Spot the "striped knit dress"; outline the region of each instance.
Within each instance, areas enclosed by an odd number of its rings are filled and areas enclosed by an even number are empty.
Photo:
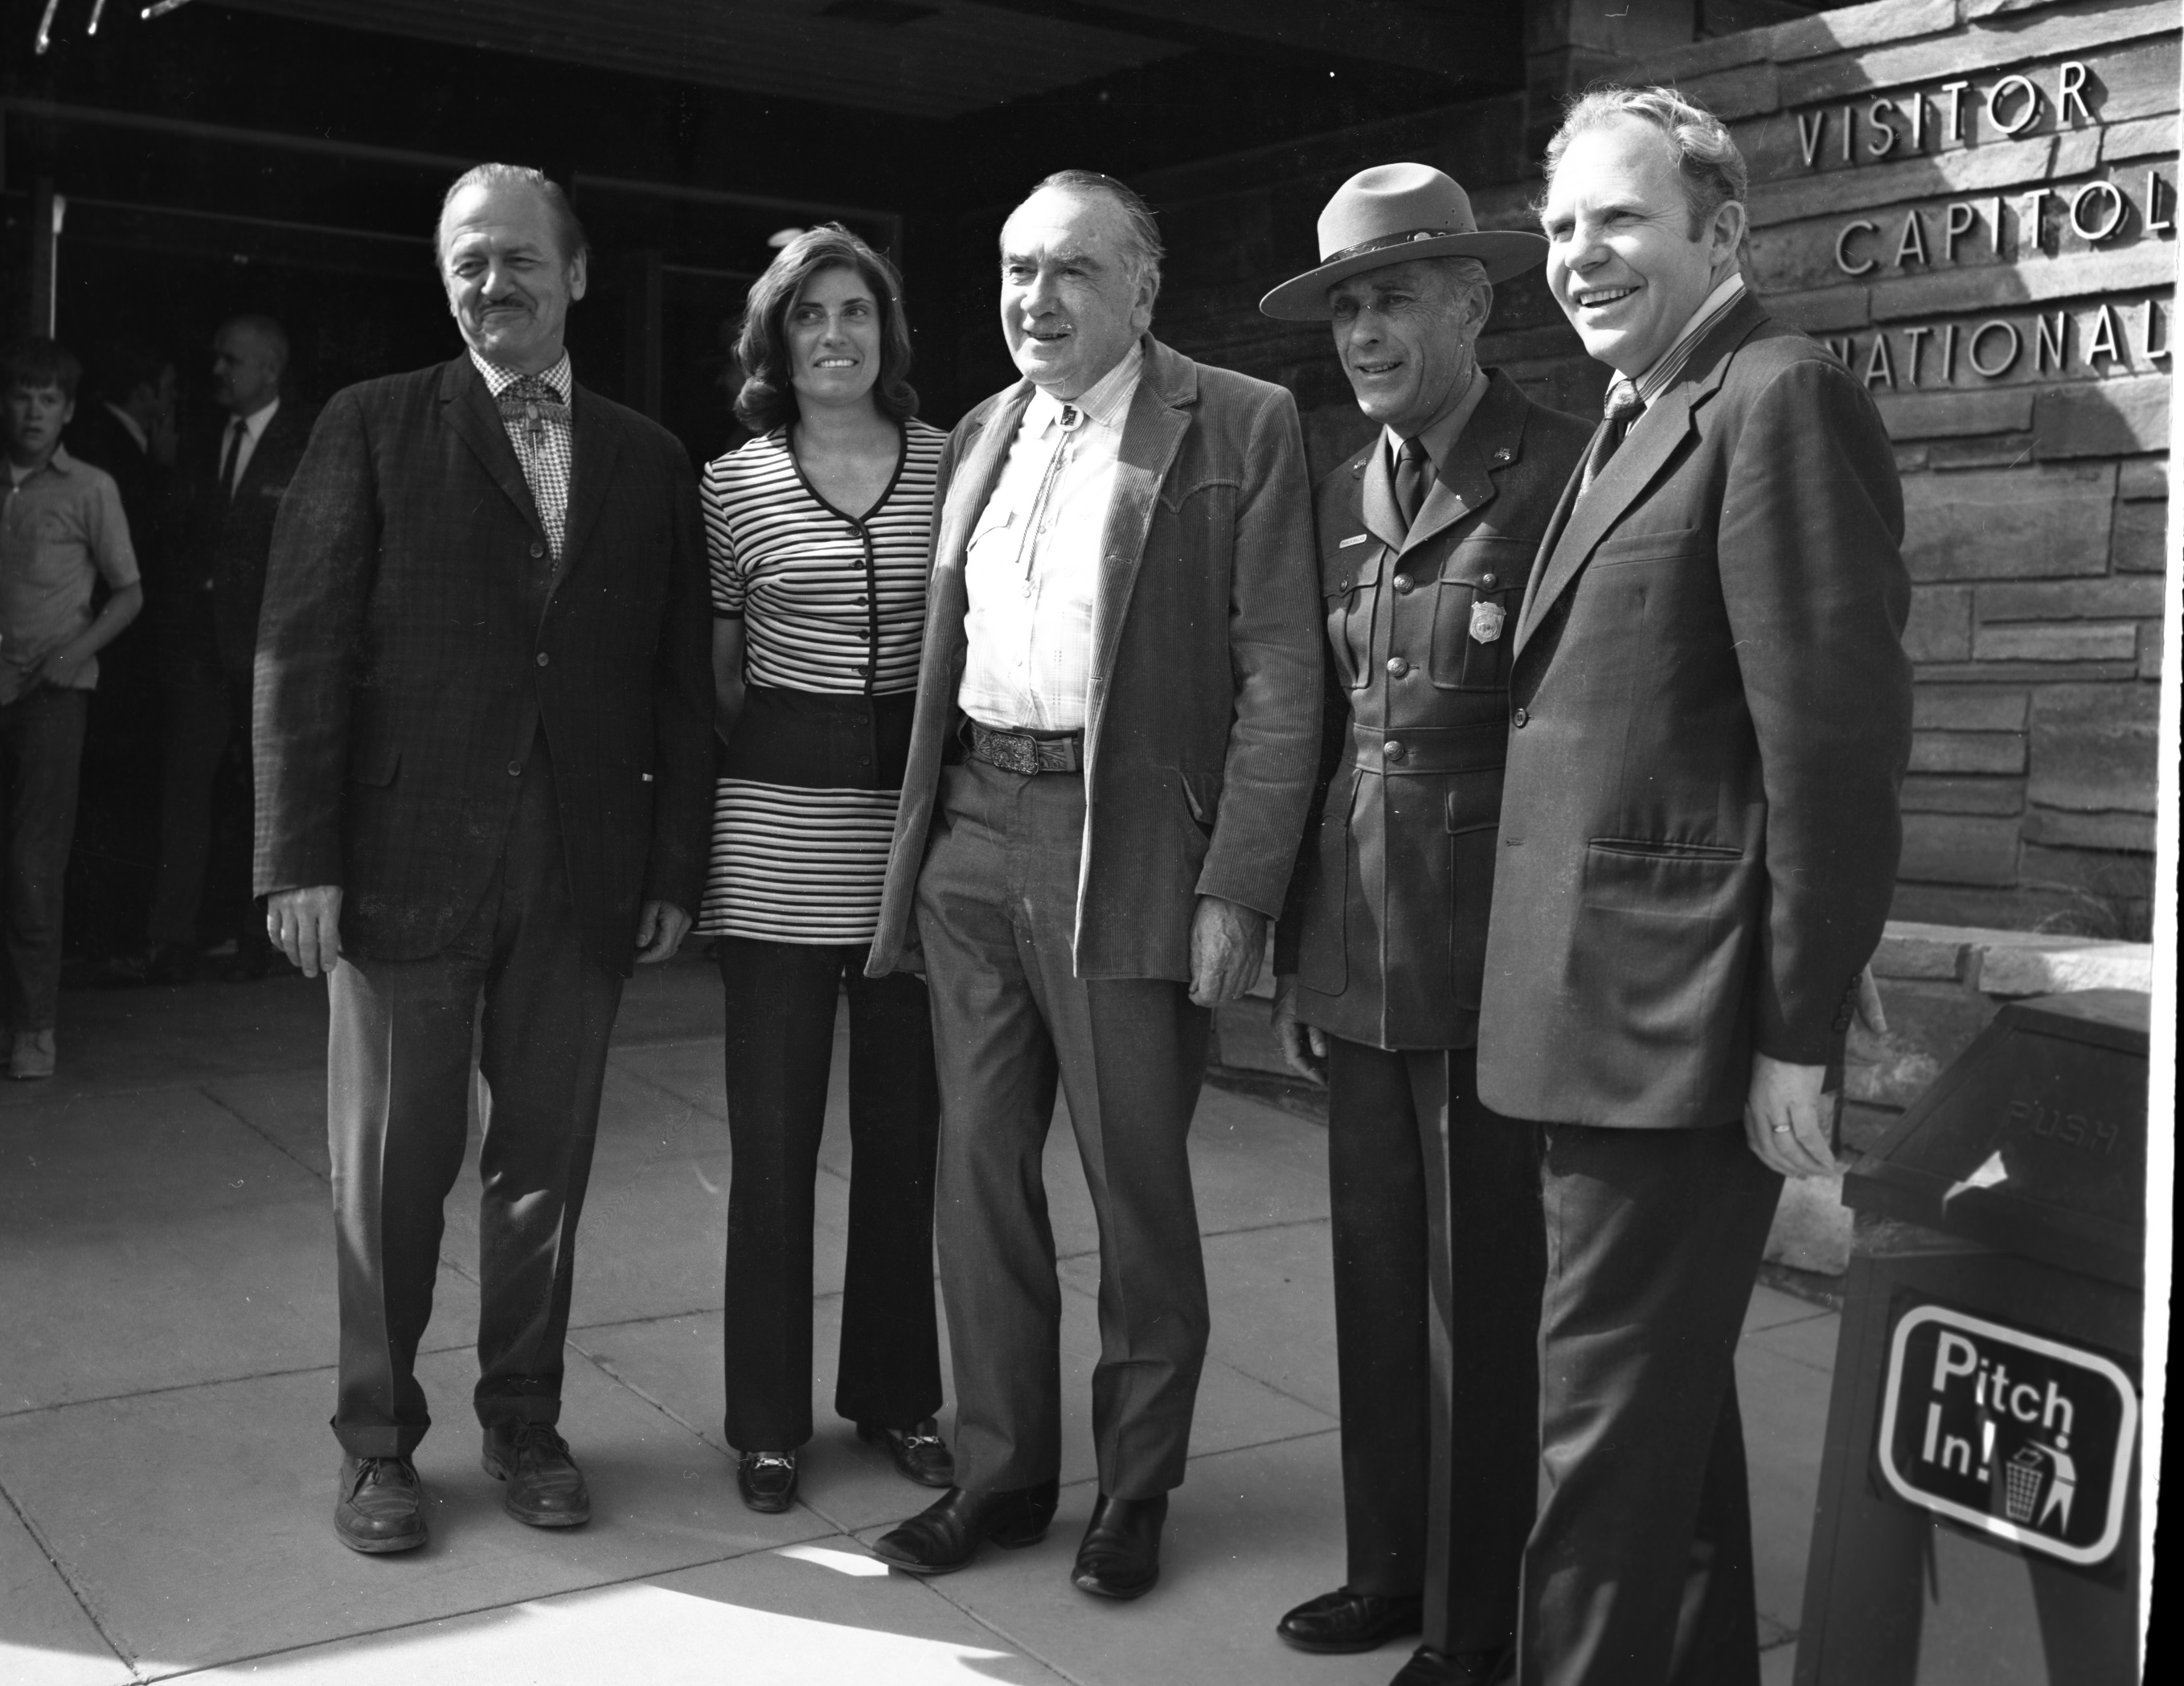
[[[878,504],[861,519],[833,508],[811,486],[796,463],[785,427],[749,440],[708,465],[701,485],[715,615],[744,622],[746,703],[722,760],[699,932],[787,943],[860,945],[873,935],[905,760],[923,628],[930,522],[943,433],[914,419],[905,423],[895,476]]]

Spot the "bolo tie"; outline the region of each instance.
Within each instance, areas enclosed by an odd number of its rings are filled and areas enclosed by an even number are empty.
[[[1034,592],[1034,571],[1036,561],[1036,542],[1042,531],[1056,484],[1068,458],[1072,436],[1085,419],[1085,412],[1071,402],[1062,404],[1056,422],[1061,434],[1046,466],[1026,522],[1017,560],[1023,578],[1022,595],[1028,599]]]

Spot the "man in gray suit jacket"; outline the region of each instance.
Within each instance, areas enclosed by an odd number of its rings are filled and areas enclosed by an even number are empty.
[[[1149,211],[1127,187],[1088,171],[1050,176],[1011,216],[1002,235],[1002,325],[1024,380],[974,409],[949,444],[915,724],[871,970],[893,970],[919,941],[932,996],[944,1108],[936,1225],[957,1393],[956,1488],[874,1546],[883,1560],[927,1575],[967,1565],[983,1540],[1028,1545],[1052,1520],[1060,1462],[1059,1291],[1040,1163],[1060,1079],[1099,1217],[1101,1343],[1092,1406],[1100,1491],[1072,1577],[1087,1593],[1130,1599],[1154,1584],[1167,1492],[1182,1482],[1208,1315],[1185,1140],[1204,1067],[1210,1008],[1240,996],[1259,970],[1267,921],[1281,908],[1317,768],[1321,659],[1309,491],[1295,404],[1283,388],[1190,361],[1149,336],[1161,249]]]

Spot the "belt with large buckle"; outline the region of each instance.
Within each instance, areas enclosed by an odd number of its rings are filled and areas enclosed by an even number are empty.
[[[1077,773],[1082,770],[1082,733],[1072,733],[1054,737],[994,730],[974,721],[970,722],[971,755],[1001,769],[1028,775],[1045,773]]]

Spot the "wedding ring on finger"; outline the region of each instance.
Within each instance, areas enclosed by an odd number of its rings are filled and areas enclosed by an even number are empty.
[[[1786,1124],[1776,1124],[1769,1126],[1770,1132],[1776,1134],[1782,1134],[1790,1133],[1791,1126]]]

